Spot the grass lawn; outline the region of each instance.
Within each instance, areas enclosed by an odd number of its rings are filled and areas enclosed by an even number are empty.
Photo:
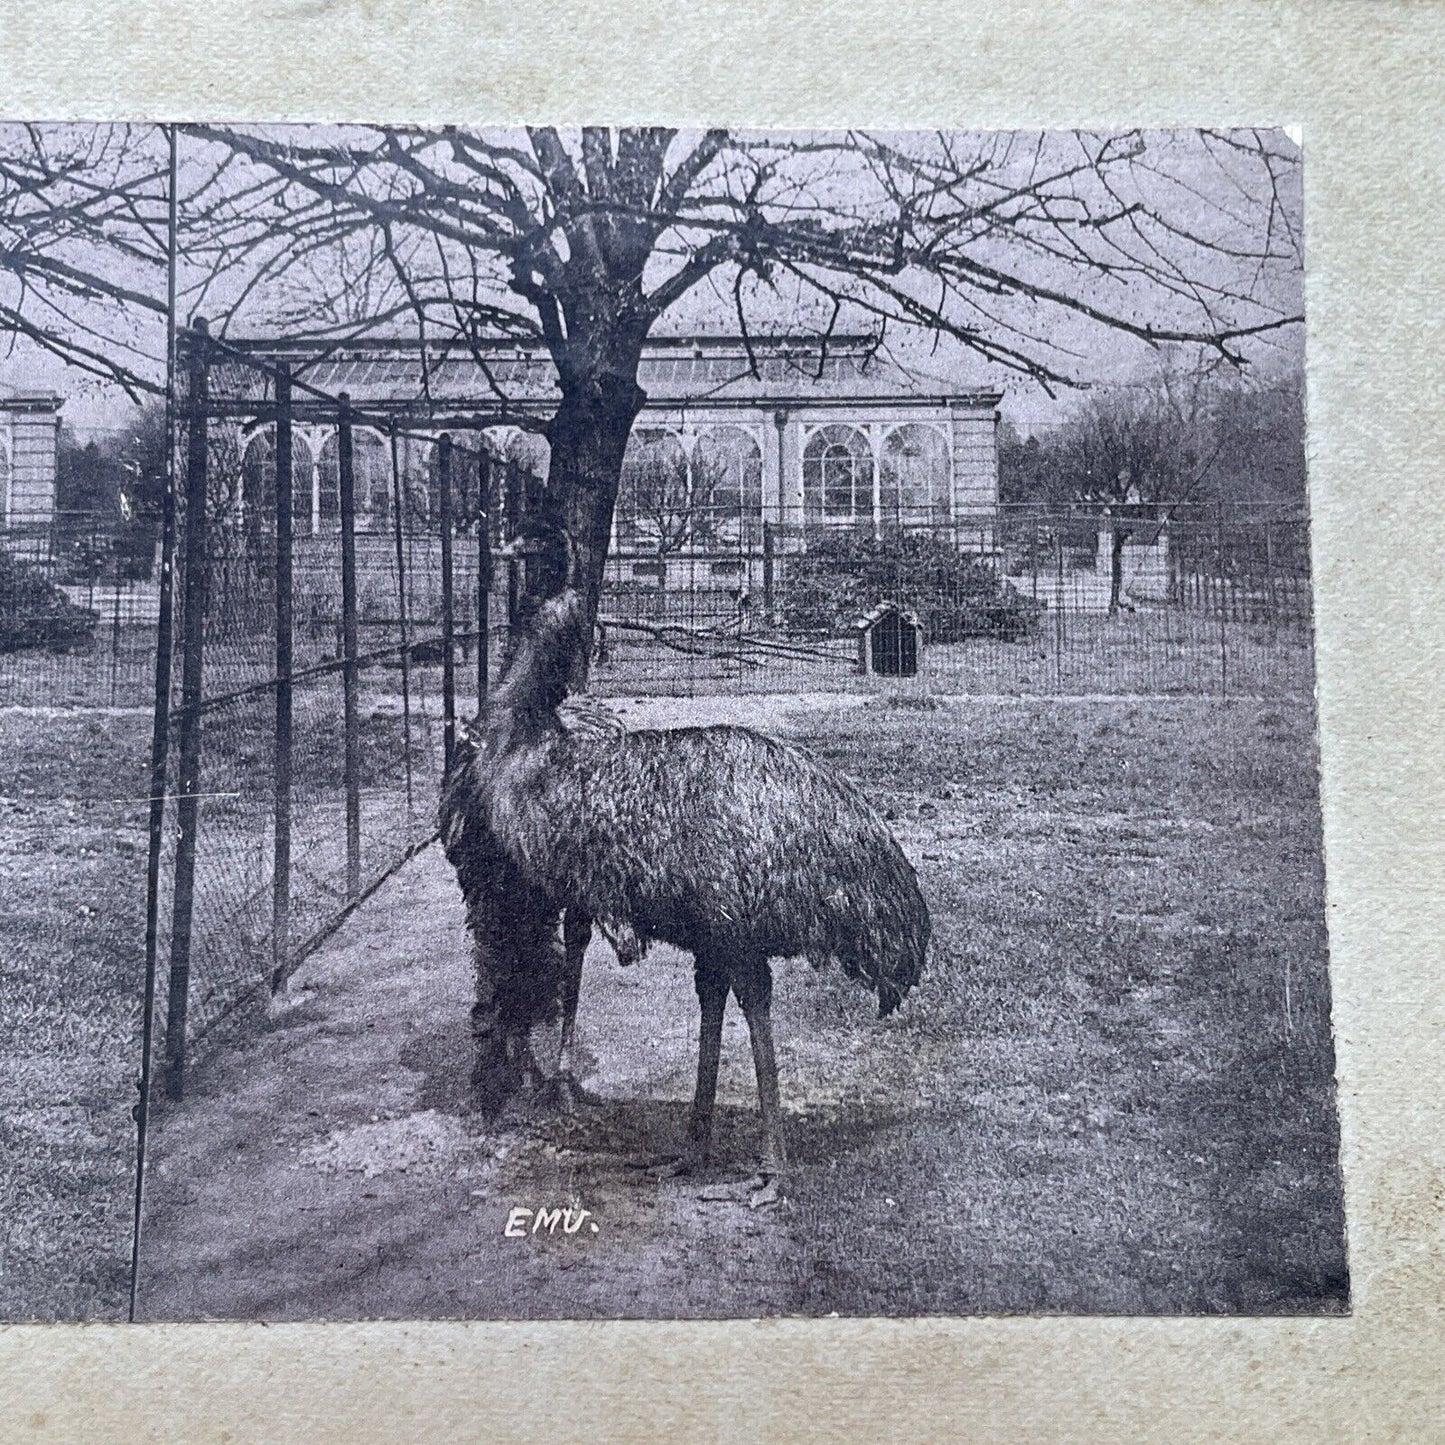
[[[595,942],[584,982],[581,1023],[590,1087],[610,1102],[568,1118],[521,1106],[498,1126],[477,1118],[466,1099],[468,951],[456,883],[434,848],[394,879],[307,965],[260,1031],[219,1043],[160,1127],[150,1188],[143,1308],[147,1317],[610,1316],[961,1312],[1340,1312],[1348,1301],[1335,1115],[1313,714],[1306,705],[1251,702],[891,702],[881,697],[849,705],[784,706],[782,728],[855,777],[888,814],[921,875],[937,938],[930,971],[900,1014],[882,1023],[855,985],[797,962],[779,965],[775,1017],[794,1164],[785,1207],[753,1214],[728,1190],[748,1174],[758,1125],[747,1041],[734,1009],[726,1032],[714,1166],[702,1179],[655,1182],[631,1166],[680,1137],[695,1064],[696,1008],[687,958],[665,948],[625,971]],[[503,1237],[509,1209],[571,1203],[591,1209],[600,1229],[571,1241]]]
[[[0,1211],[0,1319],[112,1318],[123,1315],[128,1291],[135,1089],[143,964],[149,715],[0,710],[0,872],[6,883],[0,915]]]
[[[939,967],[916,996],[869,1079],[900,1115],[798,1178],[796,1236],[803,1260],[798,1303],[808,1308],[995,1311],[1264,1312],[1343,1308],[1347,1294],[1334,1096],[1317,778],[1311,712],[1259,704],[1178,703],[1095,706],[1058,704],[894,714],[879,708],[800,720],[803,739],[893,803],[902,837],[916,849],[934,915]],[[811,1024],[826,1026],[834,991],[818,989]],[[899,1181],[880,1199],[876,1180]]]
[[[1046,613],[1036,635],[1013,642],[979,637],[962,642],[924,645],[919,684],[939,694],[1000,695],[1184,695],[1307,699],[1314,688],[1309,629],[1298,624],[1228,621],[1222,633],[1217,619],[1169,608],[1143,608],[1115,616],[1069,613],[1061,638],[1052,615]],[[716,643],[713,656],[667,649],[645,635],[613,629],[607,659],[594,669],[592,687],[617,697],[640,693],[703,695],[794,690],[853,692],[866,689],[886,691],[897,685],[891,680],[858,675],[856,641],[847,638],[802,643],[764,636],[739,647]]]

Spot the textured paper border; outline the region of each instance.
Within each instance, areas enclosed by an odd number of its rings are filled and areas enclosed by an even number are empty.
[[[1445,1125],[1442,1121],[1441,861],[1442,561],[1445,554],[1445,107],[1445,6],[1334,0],[1011,4],[908,0],[874,8],[793,0],[691,4],[467,0],[162,0],[149,4],[0,0],[0,111],[13,117],[709,120],[759,124],[1006,125],[1287,123],[1304,129],[1310,438],[1330,922],[1354,1310],[1350,1319],[1147,1321],[1083,1319],[695,1324],[19,1327],[0,1330],[0,1439],[15,1440],[315,1441],[604,1438],[1345,1440],[1438,1437],[1445,1338]]]

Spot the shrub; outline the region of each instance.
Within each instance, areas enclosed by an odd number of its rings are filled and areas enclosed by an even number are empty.
[[[792,633],[835,636],[845,633],[866,612],[883,601],[894,601],[917,612],[928,642],[952,642],[978,637],[1015,641],[1036,634],[1043,606],[1000,578],[991,561],[958,549],[946,538],[920,532],[889,531],[878,537],[867,529],[827,531],[809,538],[806,552],[786,557],[779,599],[784,624]]]
[[[98,621],[97,613],[72,603],[60,588],[49,582],[37,567],[19,561],[0,549],[0,653],[35,648],[65,651],[89,641]]]

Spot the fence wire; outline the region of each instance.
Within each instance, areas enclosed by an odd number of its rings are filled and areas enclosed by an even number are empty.
[[[540,475],[490,440],[482,415],[426,418],[358,408],[292,378],[283,360],[234,351],[201,335],[188,338],[180,366],[175,680],[168,718],[166,912],[155,920],[170,970],[165,1040],[169,1091],[179,1093],[189,1050],[236,1005],[273,987],[377,885],[433,836],[438,788],[455,728],[476,710],[496,670],[523,579],[515,562],[493,568],[493,552],[538,494]],[[742,488],[721,508],[663,488],[645,495],[624,490],[602,592],[593,690],[610,695],[834,691],[905,688],[941,693],[1308,695],[1313,685],[1307,521],[1283,508],[995,508],[965,516],[816,516],[777,506],[775,521],[744,509]]]
[[[294,447],[296,412],[273,372],[192,340],[178,412],[182,423],[175,674],[180,684],[169,717],[167,913],[159,922],[170,973],[165,1041],[169,1090],[178,1095],[189,1054],[235,1006],[283,984],[294,967],[364,896],[432,837],[448,733],[472,712],[497,658],[489,651],[484,675],[477,646],[502,643],[489,593],[484,607],[478,588],[493,547],[483,502],[512,479],[466,439],[420,449],[411,433],[333,401],[327,441],[319,466],[301,462]],[[357,447],[358,430],[365,424],[384,427],[390,445]]]
[[[1003,507],[969,518],[765,522],[752,534],[729,515],[716,515],[687,534],[699,540],[668,547],[665,528],[631,538],[608,557],[601,607],[603,640],[592,676],[594,689],[613,694],[855,690],[900,686],[899,675],[874,671],[860,650],[870,616],[891,604],[910,614],[919,634],[914,686],[946,694],[1169,694],[1305,696],[1314,688],[1307,519],[1292,508],[1132,507],[1132,515]]]
[[[5,705],[146,708],[153,702],[156,627],[159,611],[160,518],[144,515],[125,518],[112,513],[64,512],[31,517],[22,513],[0,516],[0,700]]]

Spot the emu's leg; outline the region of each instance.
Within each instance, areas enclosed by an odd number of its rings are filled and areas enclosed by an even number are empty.
[[[470,1015],[473,1046],[472,1090],[477,1106],[489,1117],[496,1115],[513,1095],[527,1083],[530,1053],[525,1040],[515,1037],[500,1015],[494,980],[498,957],[495,950],[479,942],[475,949],[476,977],[476,997]]]
[[[558,1105],[566,1112],[572,1113],[578,1104],[601,1103],[600,1098],[582,1089],[575,1076],[573,1062],[576,1017],[579,1003],[581,979],[585,954],[593,929],[592,919],[577,907],[568,907],[563,916],[564,968],[561,995],[561,1038],[555,1087]]]
[[[535,1092],[548,1082],[529,1045],[531,1026],[546,1000],[537,990],[556,987],[560,965],[555,958],[555,938],[560,912],[546,898],[527,889],[505,872],[492,886],[469,895],[468,908],[476,968],[476,999],[470,1015],[474,1045],[473,1088],[478,1105],[487,1115],[494,1115],[519,1091]]]
[[[724,1017],[729,989],[729,980],[725,971],[708,960],[699,957],[695,963],[695,984],[701,1011],[697,1083],[682,1153],[678,1158],[656,1167],[651,1171],[658,1177],[686,1174],[706,1164],[712,1133]]]
[[[772,989],[771,969],[765,960],[743,971],[739,970],[733,980],[733,986],[748,1025],[756,1073],[763,1133],[763,1144],[759,1185],[748,1201],[753,1208],[779,1202],[781,1195],[779,1180],[785,1168],[786,1154],[783,1139],[776,1059],[770,1012]]]
[[[575,907],[568,907],[563,917],[564,967],[561,1001],[561,1040],[558,1069],[559,1076],[570,1077],[572,1073],[572,1054],[584,956],[592,934],[592,921],[585,913]]]

